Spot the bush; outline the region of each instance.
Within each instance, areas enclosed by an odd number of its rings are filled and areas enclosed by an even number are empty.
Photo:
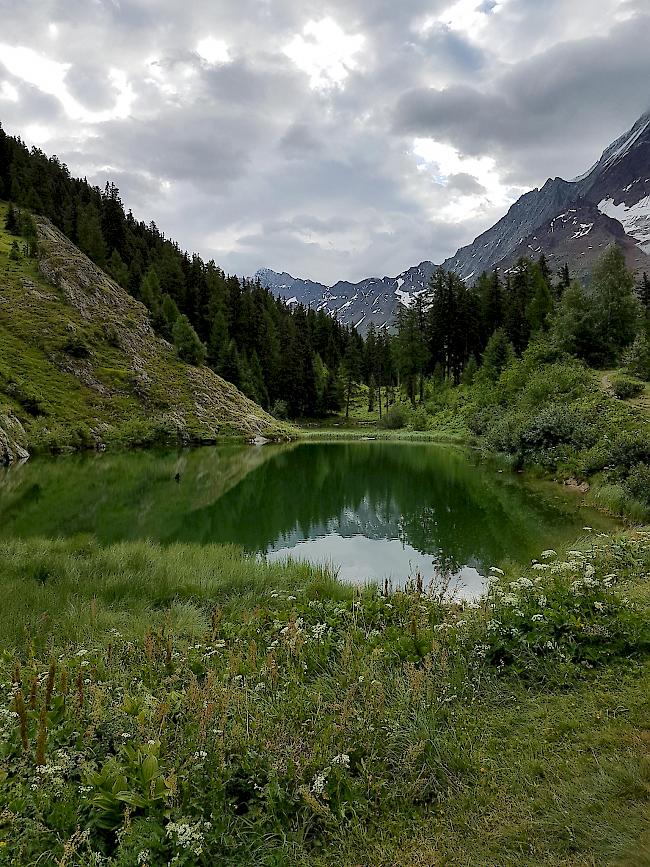
[[[88,358],[91,354],[90,349],[85,340],[80,335],[74,334],[67,339],[62,348],[65,353],[75,358],[83,359]]]
[[[644,505],[650,507],[650,467],[646,464],[641,463],[633,467],[629,474],[626,482],[626,486],[632,496]]]
[[[643,382],[639,380],[623,374],[616,374],[610,379],[613,392],[618,399],[627,399],[637,396],[643,392],[645,387]]]
[[[646,381],[650,380],[650,338],[647,333],[640,332],[631,346],[624,355],[623,362],[629,373]]]
[[[553,551],[543,552],[549,562],[534,563],[529,575],[508,583],[500,580],[491,586],[488,595],[489,607],[485,659],[500,668],[509,668],[525,678],[568,676],[572,664],[591,667],[605,663],[612,658],[646,650],[650,643],[650,628],[642,613],[631,606],[615,589],[617,570],[633,553],[622,546],[618,550],[614,547],[609,551],[597,551],[587,555],[579,551],[569,551],[566,560],[560,562]],[[551,669],[548,663],[556,660],[557,668]]]
[[[429,427],[429,416],[426,410],[423,406],[420,406],[411,412],[409,424],[413,431],[426,431]]]
[[[274,417],[279,420],[284,420],[288,419],[288,406],[286,401],[282,400],[276,400],[271,407],[270,414]]]
[[[389,408],[389,409],[381,421],[381,427],[392,430],[402,429],[407,425],[407,411],[405,406],[401,404],[396,404]]]

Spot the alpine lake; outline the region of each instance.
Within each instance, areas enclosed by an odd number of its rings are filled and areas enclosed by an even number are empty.
[[[90,533],[103,543],[148,538],[163,545],[175,542],[236,544],[249,554],[274,560],[301,559],[333,567],[341,580],[362,584],[388,581],[394,589],[420,576],[424,585],[451,586],[461,598],[479,595],[491,568],[507,563],[528,564],[545,549],[561,548],[587,533],[612,530],[614,522],[596,511],[584,508],[580,496],[550,482],[536,482],[482,463],[467,450],[427,443],[357,441],[250,445],[233,444],[179,451],[141,451],[35,458],[22,465],[0,470],[0,537],[67,537]]]

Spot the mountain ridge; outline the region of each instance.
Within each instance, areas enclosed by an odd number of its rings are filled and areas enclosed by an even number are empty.
[[[609,243],[618,243],[624,251],[628,266],[637,274],[650,269],[650,109],[601,153],[600,158],[582,175],[569,181],[557,176],[522,195],[497,222],[441,263],[441,267],[455,272],[469,283],[485,271],[495,268],[506,273],[521,255],[546,256],[553,269],[568,263],[571,274],[583,280],[588,280],[595,261]],[[437,266],[426,260],[395,277],[367,278],[357,283],[339,282],[330,287],[316,282],[299,280],[286,272],[279,274],[268,269],[260,269],[254,277],[287,301],[315,305],[364,330],[372,323],[381,328],[391,326],[400,303],[409,307]],[[428,275],[424,285],[419,278]]]

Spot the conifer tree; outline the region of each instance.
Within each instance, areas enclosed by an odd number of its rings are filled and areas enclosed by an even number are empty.
[[[178,356],[183,360],[192,365],[199,366],[205,362],[206,352],[205,347],[201,342],[186,316],[181,314],[176,319],[173,326],[173,340]]]
[[[482,360],[481,371],[489,380],[496,381],[509,362],[514,356],[514,349],[503,329],[497,329],[490,338],[486,347]]]
[[[624,254],[618,245],[612,244],[602,255],[593,271],[593,306],[597,333],[604,344],[602,362],[609,363],[614,362],[625,347],[631,344],[635,336],[639,313],[639,305],[635,296],[633,275],[626,266]]]
[[[19,234],[19,225],[15,210],[11,201],[9,204],[5,221],[5,230],[13,235]]]
[[[79,208],[77,224],[77,236],[80,249],[90,257],[95,263],[101,267],[105,264],[107,252],[106,246],[101,227],[99,211],[91,202]]]

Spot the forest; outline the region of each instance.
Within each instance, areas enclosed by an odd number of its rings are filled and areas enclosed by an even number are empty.
[[[455,274],[438,268],[425,291],[413,297],[410,307],[399,305],[394,328],[375,330],[372,326],[365,336],[323,311],[285,303],[257,282],[227,274],[212,260],[205,263],[199,255],[184,251],[152,222],[145,224],[124,208],[117,186],[107,182],[104,190],[72,177],[63,162],[6,134],[0,126],[0,197],[11,201],[6,228],[15,228],[22,208],[46,216],[103,269],[149,309],[154,330],[174,344],[180,357],[191,364],[206,364],[278,418],[311,418],[342,413],[347,417],[360,384],[367,386],[368,410],[381,420],[403,392],[414,406],[424,401],[426,379],[470,384],[481,364],[499,373],[511,357],[520,356],[534,337],[546,333],[557,350],[576,357],[597,368],[624,362],[630,373],[643,379],[650,378],[650,280],[645,273],[637,287],[620,250],[614,246],[603,254],[588,290],[572,278],[567,265],[552,275],[543,253],[537,261],[521,259],[505,273],[484,273],[470,286]],[[29,250],[35,254],[35,235],[25,214],[23,230]]]

